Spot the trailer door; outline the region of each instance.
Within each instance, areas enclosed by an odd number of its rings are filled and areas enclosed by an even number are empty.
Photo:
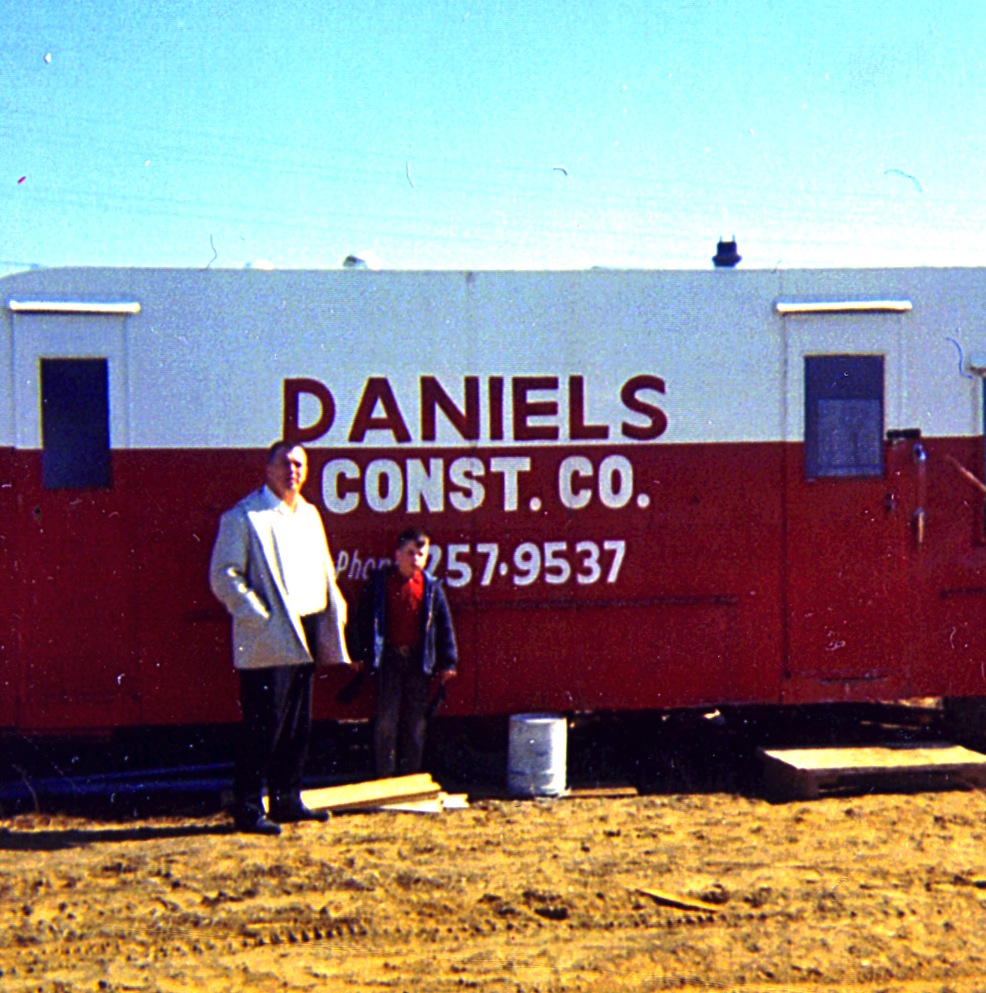
[[[846,311],[822,311],[807,305],[782,317],[786,363],[786,662],[782,698],[789,703],[897,698],[907,693],[909,636],[908,563],[920,524],[918,484],[923,456],[918,426],[899,424],[905,400],[902,361],[902,303],[848,305]]]
[[[103,727],[127,721],[138,706],[132,652],[134,555],[125,523],[129,518],[115,485],[110,446],[126,447],[128,432],[125,321],[137,305],[10,301],[14,332],[15,431],[18,466],[16,485],[16,565],[20,664],[18,722],[23,728]]]

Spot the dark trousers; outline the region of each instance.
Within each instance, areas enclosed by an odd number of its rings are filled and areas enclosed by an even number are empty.
[[[378,705],[374,739],[376,772],[379,777],[413,774],[422,770],[431,677],[422,671],[420,657],[414,656],[407,658],[387,652],[384,656],[378,677]]]
[[[261,795],[265,783],[272,804],[276,796],[290,798],[299,795],[311,734],[311,691],[315,665],[301,665],[239,671],[241,709],[243,714],[242,737],[235,761],[233,786],[236,812],[241,815],[252,815],[262,810]]]

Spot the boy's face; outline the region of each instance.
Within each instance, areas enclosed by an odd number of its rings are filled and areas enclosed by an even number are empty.
[[[417,542],[409,541],[398,547],[395,553],[395,563],[401,574],[407,578],[411,578],[416,572],[424,570],[427,563],[430,543],[428,539],[423,539]]]

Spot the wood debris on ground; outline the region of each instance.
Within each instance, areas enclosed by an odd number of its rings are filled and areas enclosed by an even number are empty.
[[[658,904],[680,910],[707,912],[715,913],[723,909],[715,904],[706,901],[648,888],[639,888],[638,892],[652,899]]]
[[[313,810],[329,810],[335,812],[362,810],[385,810],[430,813],[439,813],[449,809],[462,809],[468,806],[467,797],[463,794],[451,795],[444,792],[439,784],[427,773],[347,784],[303,791],[302,801]]]
[[[767,787],[771,792],[791,798],[813,799],[828,794],[862,792],[885,789],[969,787],[986,788],[986,755],[945,742],[925,742],[881,745],[802,748],[759,749]]]

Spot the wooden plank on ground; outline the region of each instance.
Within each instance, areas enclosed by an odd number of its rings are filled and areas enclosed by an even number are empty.
[[[639,796],[639,792],[637,788],[631,785],[613,785],[611,786],[577,787],[569,790],[562,794],[562,798],[575,799],[591,799],[595,798],[614,799]]]
[[[723,909],[715,904],[689,897],[682,896],[658,890],[640,888],[638,892],[649,897],[659,904],[676,909],[715,913]]]
[[[442,790],[427,772],[408,776],[383,779],[303,791],[301,800],[313,810],[351,810],[378,807],[382,804],[437,799]]]
[[[382,812],[392,812],[426,814],[441,814],[444,810],[440,796],[431,799],[411,800],[380,804],[367,809]]]
[[[895,787],[900,788],[959,786],[986,787],[986,756],[949,743],[923,743],[841,747],[760,749],[767,785],[777,791],[797,797],[810,798],[833,792],[849,792],[863,788]]]
[[[373,808],[374,810],[400,812],[435,814],[454,809],[467,809],[469,805],[467,794],[456,794],[452,795],[441,792],[437,798],[420,800],[409,800],[385,803]]]

